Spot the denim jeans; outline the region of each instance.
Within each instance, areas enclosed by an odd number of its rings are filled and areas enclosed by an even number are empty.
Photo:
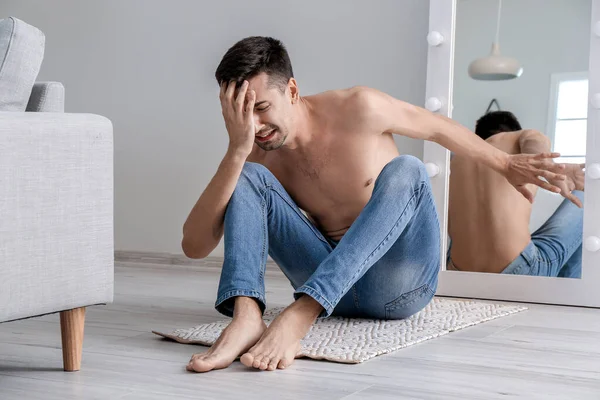
[[[509,274],[555,277],[581,278],[582,262],[583,209],[579,208],[568,199],[564,199],[561,204],[549,219],[538,229],[532,234],[530,242],[517,258],[504,268],[501,274]],[[584,193],[580,191],[573,191],[574,195],[578,197],[583,204],[584,198]],[[451,264],[450,252],[451,246],[451,241],[449,241],[447,264]]]
[[[509,274],[529,275],[555,277],[581,278],[583,222],[583,209],[579,208],[566,198],[549,219],[536,231],[532,235],[531,241],[521,254],[504,269],[502,273]],[[574,195],[578,197],[583,204],[584,193],[580,191],[573,191]]]
[[[398,156],[385,166],[375,181],[372,196],[357,218],[339,242],[326,238],[306,217],[271,172],[260,164],[246,162],[226,210],[224,222],[225,257],[215,307],[222,315],[233,316],[234,297],[243,296],[255,298],[263,312],[266,305],[264,279],[267,254],[277,263],[292,285],[295,300],[305,293],[323,306],[324,310],[319,317],[339,316],[387,319],[402,319],[417,313],[430,302],[437,288],[440,259],[440,227],[428,177],[423,162],[412,156]]]

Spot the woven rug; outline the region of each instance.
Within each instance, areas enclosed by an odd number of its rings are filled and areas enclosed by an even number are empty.
[[[459,300],[435,297],[432,301],[420,312],[407,319],[401,320],[381,320],[335,317],[318,319],[301,343],[301,357],[344,363],[360,363],[377,356],[388,353],[471,326],[528,309],[520,305],[502,304],[469,300]],[[153,331],[157,335],[187,344],[199,344],[209,346],[213,344],[231,319],[225,319],[213,323],[209,323],[165,333]],[[265,311],[264,319],[267,326],[284,308],[275,308]]]

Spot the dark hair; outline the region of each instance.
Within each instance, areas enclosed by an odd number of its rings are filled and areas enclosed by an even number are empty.
[[[487,113],[480,118],[479,119],[476,124],[475,133],[480,137],[485,140],[498,133],[517,131],[522,129],[518,120],[513,113],[506,111],[495,111]]]
[[[223,57],[216,71],[215,76],[219,84],[225,82],[236,81],[238,88],[242,82],[264,72],[269,76],[269,85],[277,87],[283,92],[288,84],[289,79],[293,77],[293,71],[290,59],[287,51],[284,45],[278,40],[270,37],[253,36],[242,39],[232,46]]]

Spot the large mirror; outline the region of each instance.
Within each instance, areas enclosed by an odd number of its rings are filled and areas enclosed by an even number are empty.
[[[496,172],[462,157],[451,155],[448,200],[448,237],[446,270],[454,271],[569,278],[580,279],[582,274],[582,255],[588,99],[588,78],[592,0],[456,0],[453,77],[452,118],[475,132],[490,144],[512,154],[557,152],[562,155],[553,162],[565,163],[567,180],[551,182],[575,197],[568,198],[537,187],[530,188],[534,196],[532,203]]]

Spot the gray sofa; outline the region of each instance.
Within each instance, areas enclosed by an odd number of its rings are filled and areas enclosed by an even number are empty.
[[[64,370],[75,371],[80,368],[86,306],[112,303],[114,283],[113,207],[113,129],[110,120],[99,115],[64,113],[64,86],[56,82],[35,82],[44,56],[45,36],[40,30],[16,18],[0,19],[0,323],[60,312]]]

